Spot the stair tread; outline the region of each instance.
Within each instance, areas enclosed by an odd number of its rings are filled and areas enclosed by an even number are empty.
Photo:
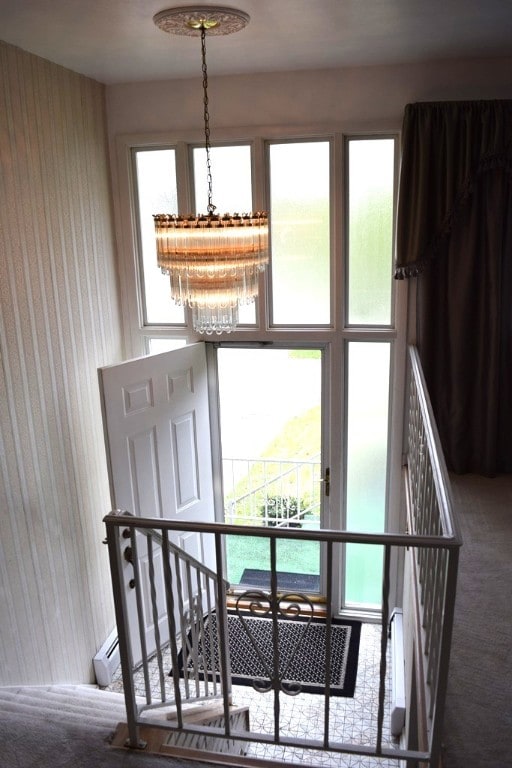
[[[41,718],[59,717],[62,721],[71,722],[83,722],[112,725],[125,717],[124,697],[120,694],[102,691],[96,688],[81,686],[24,686],[16,688],[0,688],[0,704],[3,712],[18,712],[26,716]]]
[[[211,721],[224,716],[224,708],[222,704],[215,704],[213,705],[198,707],[192,711],[183,713],[183,721],[188,724],[206,724]],[[230,705],[229,710],[230,716],[244,712],[249,712],[249,707]],[[168,717],[169,725],[176,726],[177,722],[176,717]]]

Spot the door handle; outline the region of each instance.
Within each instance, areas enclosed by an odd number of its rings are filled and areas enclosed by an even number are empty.
[[[320,483],[324,483],[325,495],[328,497],[330,494],[330,469],[331,468],[327,467],[324,472],[324,476],[320,478]]]

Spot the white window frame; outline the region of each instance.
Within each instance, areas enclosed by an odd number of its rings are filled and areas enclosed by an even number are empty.
[[[345,456],[343,436],[345,419],[346,384],[345,379],[345,349],[349,341],[387,341],[391,346],[390,397],[390,418],[388,464],[387,530],[400,530],[403,522],[399,519],[401,484],[403,405],[405,387],[405,371],[407,296],[406,281],[393,281],[391,326],[345,326],[346,291],[344,284],[344,263],[347,251],[345,226],[346,214],[346,162],[347,144],[350,139],[391,138],[395,140],[395,202],[399,162],[399,137],[396,131],[349,132],[299,131],[287,133],[281,128],[266,127],[248,131],[232,130],[217,131],[213,145],[250,144],[252,148],[253,198],[254,209],[267,210],[267,144],[318,140],[331,142],[331,193],[330,206],[331,248],[331,325],[325,326],[297,327],[269,326],[270,281],[268,275],[263,275],[256,316],[260,327],[242,327],[219,338],[226,341],[245,344],[269,342],[279,345],[322,346],[326,351],[328,411],[331,425],[340,425],[339,430],[330,428],[327,454],[333,459]],[[116,138],[116,163],[114,175],[114,208],[119,260],[119,271],[126,358],[148,354],[148,338],[171,338],[184,344],[204,339],[192,330],[191,325],[179,326],[144,325],[139,264],[133,151],[137,149],[172,148],[176,149],[176,168],[178,183],[178,205],[181,210],[193,211],[193,187],[191,169],[191,151],[194,146],[201,146],[204,140],[201,131],[189,131],[184,142],[183,133],[124,136]],[[335,510],[344,508],[345,466],[341,460],[341,466],[331,469],[331,488],[330,505],[325,524],[328,528],[339,524]],[[400,594],[400,569],[395,562],[391,576],[396,594]]]

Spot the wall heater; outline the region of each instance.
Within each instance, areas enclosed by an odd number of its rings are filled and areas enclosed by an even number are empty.
[[[114,629],[93,659],[94,668],[97,684],[103,687],[108,686],[112,681],[113,675],[120,663],[119,642],[116,627]]]

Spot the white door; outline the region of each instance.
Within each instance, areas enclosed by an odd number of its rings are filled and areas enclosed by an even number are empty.
[[[100,369],[99,376],[108,464],[110,476],[112,508],[126,510],[135,515],[181,521],[214,522],[214,509],[205,343],[199,343],[165,353],[148,356]],[[210,567],[214,566],[214,554],[201,534],[191,533],[172,535],[171,541]],[[123,575],[131,623],[132,652],[135,665],[141,660],[141,643],[135,628],[136,604],[133,586],[133,566],[125,561]],[[141,567],[145,640],[148,654],[155,650],[155,630],[152,611],[149,604],[149,581],[147,575],[147,562],[143,557]],[[156,562],[155,569],[160,581],[157,597],[160,636],[163,641],[169,636],[163,588],[161,563]],[[138,552],[142,553],[147,549],[142,534]]]

